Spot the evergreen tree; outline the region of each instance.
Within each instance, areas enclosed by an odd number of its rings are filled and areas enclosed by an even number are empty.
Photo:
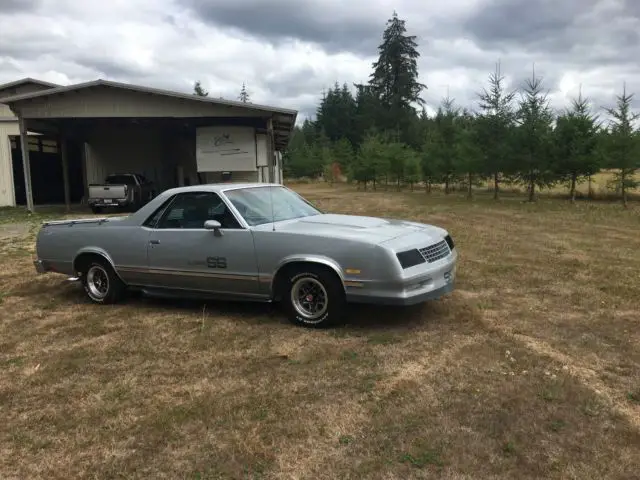
[[[366,191],[368,181],[372,183],[375,191],[377,180],[383,175],[387,173],[388,169],[387,165],[388,159],[382,138],[379,134],[373,133],[369,133],[364,138],[351,169],[351,177],[359,183],[363,183]]]
[[[389,175],[396,184],[397,190],[401,190],[401,185],[404,179],[406,167],[410,157],[411,157],[411,151],[406,145],[398,142],[394,142],[385,145],[384,151],[386,159],[386,168],[384,173]]]
[[[577,183],[598,172],[600,168],[599,159],[597,155],[598,130],[597,119],[591,112],[588,101],[581,93],[573,100],[571,109],[558,116],[554,133],[555,161],[555,169],[561,180],[569,182],[571,202],[575,202]]]
[[[501,175],[509,171],[511,158],[510,137],[513,131],[514,113],[512,106],[516,91],[506,91],[504,84],[504,78],[501,74],[499,62],[497,62],[495,72],[489,75],[489,90],[484,89],[479,95],[480,118],[476,124],[479,141],[478,145],[483,158],[485,175],[492,177],[494,185],[494,199],[498,199]]]
[[[325,93],[317,109],[316,124],[318,129],[324,131],[327,136],[330,140],[335,142],[342,138],[346,138],[352,143],[356,138],[355,130],[356,116],[356,102],[345,83],[341,88],[336,81],[334,88]]]
[[[515,134],[517,147],[516,154],[518,166],[515,176],[517,181],[527,187],[529,201],[535,201],[535,188],[550,186],[554,183],[551,158],[552,148],[552,127],[554,116],[548,104],[547,96],[542,90],[542,80],[536,77],[534,71],[531,78],[526,81],[516,118],[518,123],[518,127]]]
[[[250,96],[246,88],[246,86],[244,82],[243,82],[241,90],[239,96],[239,100],[245,103],[250,101]]]
[[[413,104],[424,105],[424,100],[419,96],[426,87],[418,81],[418,70],[417,61],[420,55],[417,49],[416,37],[406,34],[405,21],[400,19],[394,11],[392,18],[388,20],[383,35],[383,42],[378,46],[379,58],[373,64],[373,71],[370,76],[370,85],[372,89],[384,110],[384,116],[377,119],[378,126],[383,129],[392,131],[396,141],[407,141],[403,134],[416,115]]]
[[[420,171],[426,192],[431,194],[432,185],[438,181],[440,175],[439,173],[441,169],[439,162],[439,157],[434,152],[434,147],[436,140],[437,134],[434,129],[433,131],[429,131],[425,137],[425,140],[419,153],[418,154],[418,159],[420,167]]]
[[[416,151],[412,149],[406,149],[406,155],[404,169],[404,178],[405,182],[409,184],[412,192],[414,189],[414,185],[420,181],[421,179],[420,160]]]
[[[355,147],[359,147],[366,135],[377,130],[376,125],[376,119],[382,117],[382,110],[381,105],[373,89],[370,85],[359,84],[355,84],[356,89],[355,104],[354,135],[352,143]]]
[[[333,144],[333,153],[334,161],[339,165],[342,172],[348,171],[353,161],[354,157],[354,150],[349,140],[345,138],[341,138],[341,139]]]
[[[621,192],[624,207],[628,208],[628,201],[627,194],[629,189],[637,188],[638,184],[634,177],[636,171],[640,166],[640,134],[634,128],[634,122],[640,118],[640,114],[631,112],[631,105],[633,94],[628,94],[625,85],[622,94],[617,96],[616,107],[605,109],[613,118],[610,127],[610,132],[607,139],[608,162],[609,166],[616,169],[615,179],[618,187]]]
[[[312,121],[306,120],[301,127],[294,127],[289,144],[283,156],[283,171],[286,176],[295,177],[316,177],[323,172],[324,164],[326,159],[323,155],[322,147],[327,145],[323,141],[322,137],[315,132]]]
[[[304,147],[306,143],[304,133],[301,128],[295,126],[293,130],[285,152],[283,154],[283,174],[287,177],[298,177],[299,165],[303,163]]]
[[[457,145],[458,135],[457,128],[459,128],[457,121],[460,115],[460,110],[455,105],[453,99],[447,97],[442,100],[442,104],[438,108],[434,121],[429,143],[427,146],[429,156],[433,159],[434,164],[438,166],[437,177],[445,186],[445,194],[450,193],[451,186],[457,179],[457,173],[456,169],[457,165],[458,150]]]
[[[205,97],[209,95],[209,94],[202,86],[200,81],[196,81],[194,84],[194,95],[199,96]]]
[[[467,197],[471,199],[473,196],[473,189],[477,184],[479,178],[486,167],[484,160],[483,152],[481,147],[484,141],[483,132],[479,132],[479,118],[468,111],[463,111],[456,123],[456,149],[454,158],[456,163],[455,167],[455,171],[465,176],[465,185],[467,193]]]

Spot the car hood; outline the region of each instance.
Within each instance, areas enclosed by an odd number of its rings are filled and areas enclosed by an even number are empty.
[[[409,221],[363,216],[335,214],[321,214],[279,223],[275,230],[282,232],[313,234],[335,238],[340,238],[363,241],[363,240],[378,244],[411,234],[421,233],[433,238],[434,240],[441,237],[444,231],[438,227]]]

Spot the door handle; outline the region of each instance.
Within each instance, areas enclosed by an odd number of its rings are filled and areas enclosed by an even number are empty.
[[[150,240],[149,243],[153,245],[161,244],[160,243],[160,241],[158,240],[153,239],[155,240]]]

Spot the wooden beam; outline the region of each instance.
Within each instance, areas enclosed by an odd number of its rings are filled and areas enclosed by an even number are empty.
[[[267,150],[268,158],[267,162],[268,170],[268,183],[274,183],[275,172],[274,163],[275,141],[273,127],[273,122],[270,117],[267,121]]]
[[[68,161],[68,154],[67,141],[65,137],[61,136],[59,139],[60,150],[62,163],[63,177],[64,196],[66,209],[67,212],[70,212],[70,188],[69,184]]]
[[[32,191],[31,176],[29,154],[28,132],[26,127],[25,120],[21,115],[19,118],[19,126],[21,150],[22,155],[23,171],[27,209],[30,213],[34,211],[34,207]]]

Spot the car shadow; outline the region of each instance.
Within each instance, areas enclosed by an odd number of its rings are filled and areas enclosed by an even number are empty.
[[[119,306],[135,308],[141,310],[153,310],[174,311],[182,316],[187,313],[200,314],[204,311],[209,316],[228,316],[247,323],[261,324],[266,322],[280,324],[289,324],[281,305],[277,303],[245,302],[220,300],[179,299],[148,296],[138,292],[130,292]],[[442,317],[450,315],[446,306],[441,300],[412,306],[384,306],[361,304],[350,304],[345,307],[344,322],[336,327],[355,332],[377,330],[386,330],[424,328],[425,324],[441,323]],[[27,298],[33,298],[36,303],[46,297],[51,307],[55,306],[92,304],[78,282],[61,281],[37,286],[27,283],[14,290],[14,294]]]

